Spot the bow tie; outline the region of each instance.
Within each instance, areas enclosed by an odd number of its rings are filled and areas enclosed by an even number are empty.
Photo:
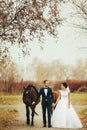
[[[48,89],[48,87],[44,87],[44,89]]]

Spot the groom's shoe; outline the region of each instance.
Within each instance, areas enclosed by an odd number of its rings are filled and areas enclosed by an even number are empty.
[[[53,125],[48,125],[48,128],[51,128],[52,126]]]
[[[46,124],[44,124],[43,127],[46,127]]]

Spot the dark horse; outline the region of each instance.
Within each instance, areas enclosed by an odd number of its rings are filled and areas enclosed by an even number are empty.
[[[25,89],[24,87],[23,97],[23,101],[26,107],[26,119],[27,117],[26,123],[29,124],[30,124],[30,108],[32,112],[31,114],[32,118],[31,119],[31,126],[35,125],[34,124],[34,114],[38,115],[35,111],[36,104],[37,105],[40,101],[39,99],[35,104],[35,105],[32,105],[32,102],[35,101],[33,100],[37,98],[38,92],[36,88],[33,84],[29,84]]]

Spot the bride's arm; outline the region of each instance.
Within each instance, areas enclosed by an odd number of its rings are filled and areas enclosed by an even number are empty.
[[[70,108],[70,91],[68,94],[68,108]]]

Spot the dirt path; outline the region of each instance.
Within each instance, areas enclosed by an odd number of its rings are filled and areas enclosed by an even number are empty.
[[[43,129],[48,130],[48,128],[42,128],[42,118],[41,105],[39,104],[36,109],[36,112],[40,115],[38,116],[35,115],[35,126],[33,127],[26,125],[26,118],[25,109],[25,105],[24,104],[20,104],[18,105],[9,105],[11,106],[8,105],[0,106],[0,108],[6,108],[13,109],[13,108],[18,110],[19,114],[17,118],[16,117],[15,121],[11,122],[10,127],[9,125],[9,130],[40,130],[38,129],[43,130],[45,130]],[[78,111],[82,109],[87,108],[87,106],[74,106],[76,111]],[[50,130],[56,130],[54,128],[50,128]],[[82,128],[81,130],[86,130],[86,128]],[[57,130],[59,130],[58,128]]]

